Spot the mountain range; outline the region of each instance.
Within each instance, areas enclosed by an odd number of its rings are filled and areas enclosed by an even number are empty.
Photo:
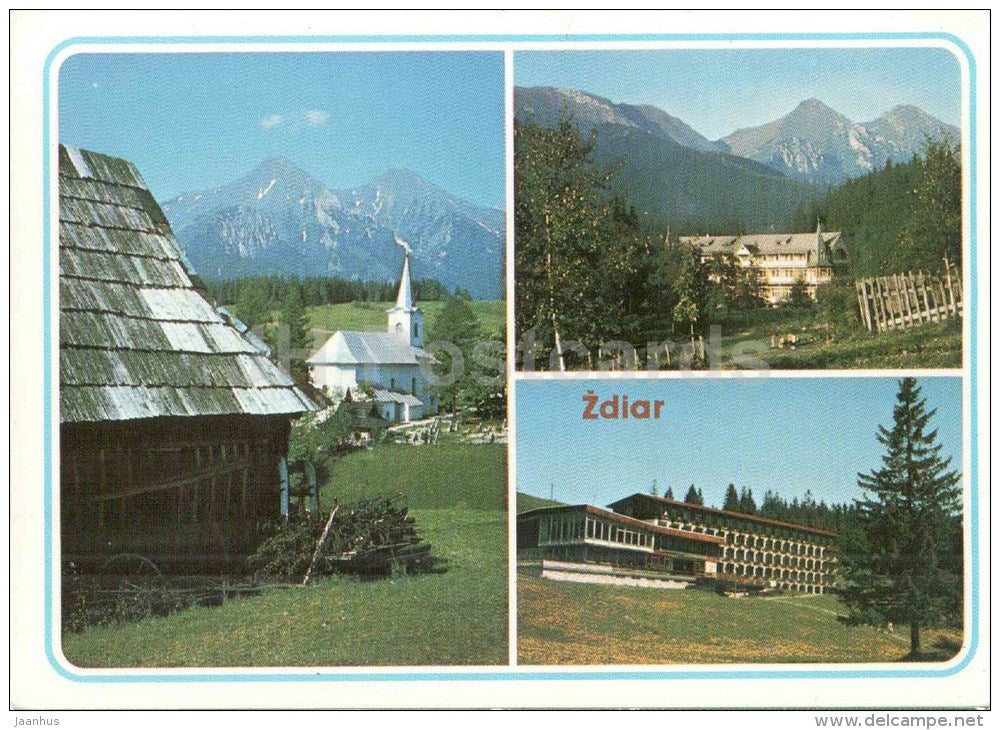
[[[854,122],[816,99],[807,99],[786,115],[761,126],[739,129],[719,140],[711,141],[681,120],[654,106],[617,103],[583,91],[548,87],[516,87],[515,92],[516,113],[519,119],[531,119],[543,126],[555,125],[566,111],[570,111],[577,125],[586,133],[611,127],[623,132],[642,133],[703,153],[727,154],[757,162],[795,181],[826,186],[836,185],[884,166],[887,161],[903,162],[922,152],[926,139],[948,139],[955,145],[959,139],[959,129],[935,118],[915,106],[898,106],[869,122]]]
[[[360,188],[339,190],[329,188],[285,158],[266,158],[244,177],[214,188],[180,194],[160,203],[179,243],[200,275],[209,279],[229,279],[255,275],[336,276],[363,280],[390,281],[398,277],[402,258],[396,235],[412,247],[411,266],[415,277],[439,280],[450,289],[461,286],[477,298],[502,298],[503,286],[504,211],[478,206],[452,195],[408,170],[392,169]]]

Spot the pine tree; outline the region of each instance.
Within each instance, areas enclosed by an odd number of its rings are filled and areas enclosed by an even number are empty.
[[[249,280],[242,283],[239,289],[239,295],[235,307],[237,316],[249,327],[266,323],[271,316],[262,289],[257,286],[255,281]]]
[[[694,484],[691,484],[684,499],[685,504],[686,503],[698,505],[703,505],[703,500],[699,492],[696,488]]]
[[[740,498],[733,483],[730,483],[727,488],[724,499],[723,508],[724,510],[736,512],[740,511]]]
[[[434,322],[431,332],[431,342],[448,343],[457,347],[461,357],[447,346],[435,350],[435,357],[442,361],[434,370],[444,377],[432,387],[441,402],[450,404],[453,415],[457,412],[458,402],[474,383],[471,371],[473,349],[481,334],[481,327],[475,312],[467,299],[457,294],[448,298]]]
[[[664,494],[664,498],[667,499],[671,500],[675,500],[675,497],[672,488],[668,487]]]
[[[291,374],[301,382],[306,382],[308,378],[308,368],[305,362],[310,353],[311,341],[308,325],[308,318],[298,286],[291,286],[288,291],[283,301],[280,313],[280,324],[287,328],[288,336],[288,358]]]
[[[928,410],[915,379],[905,377],[900,383],[891,430],[880,425],[877,439],[885,448],[881,467],[858,477],[858,486],[865,491],[865,498],[857,501],[858,536],[843,547],[841,561],[845,578],[843,600],[850,610],[846,623],[882,626],[889,621],[910,625],[911,658],[920,657],[920,628],[960,614],[962,598],[960,531],[959,522],[961,492],[959,471],[950,469],[950,458],[942,458],[936,430],[929,426],[935,410]]]

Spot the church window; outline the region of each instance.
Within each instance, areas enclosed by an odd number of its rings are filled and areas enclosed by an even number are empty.
[[[416,395],[417,390],[416,379],[414,376],[412,379],[411,377],[411,393],[412,395]]]
[[[414,323],[413,328],[413,336],[415,337],[419,337],[419,323]]]

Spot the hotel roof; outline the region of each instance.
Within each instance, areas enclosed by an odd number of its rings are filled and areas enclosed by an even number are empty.
[[[773,519],[756,515],[751,515],[673,500],[644,493],[639,492],[611,503],[609,507],[613,510],[632,499],[643,499],[670,506],[687,508],[702,512],[733,518],[746,520],[783,528],[813,533],[826,536],[837,537],[836,533],[818,528]]]

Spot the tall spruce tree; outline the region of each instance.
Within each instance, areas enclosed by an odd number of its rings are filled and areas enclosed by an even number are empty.
[[[961,494],[959,472],[950,468],[950,458],[942,458],[936,430],[929,425],[936,410],[928,410],[915,379],[906,377],[900,382],[891,430],[880,425],[877,439],[885,448],[881,467],[858,477],[858,486],[866,492],[863,500],[856,500],[859,531],[842,549],[841,561],[845,582],[843,599],[851,612],[845,620],[850,625],[864,624],[881,626],[891,622],[910,625],[910,657],[917,658],[921,654],[920,628],[960,614],[962,601],[962,564],[959,515]]]
[[[309,332],[308,318],[301,294],[298,286],[292,286],[288,290],[281,307],[280,314],[280,324],[287,328],[288,358],[291,374],[302,383],[308,382],[309,375],[306,360],[309,355],[312,342]],[[279,335],[279,345],[283,337]]]
[[[740,498],[733,483],[730,483],[727,488],[724,499],[723,506],[724,510],[736,512],[740,511]]]
[[[704,504],[702,495],[695,485],[691,484],[683,501],[690,504],[700,505]]]
[[[445,378],[432,387],[442,403],[448,404],[454,417],[457,411],[459,401],[465,392],[470,390],[475,382],[471,370],[473,349],[481,335],[481,327],[475,312],[467,299],[457,293],[448,298],[434,322],[431,332],[431,343],[450,343],[435,350],[434,354],[440,364],[434,369]],[[458,347],[458,352],[451,350],[450,346]]]

